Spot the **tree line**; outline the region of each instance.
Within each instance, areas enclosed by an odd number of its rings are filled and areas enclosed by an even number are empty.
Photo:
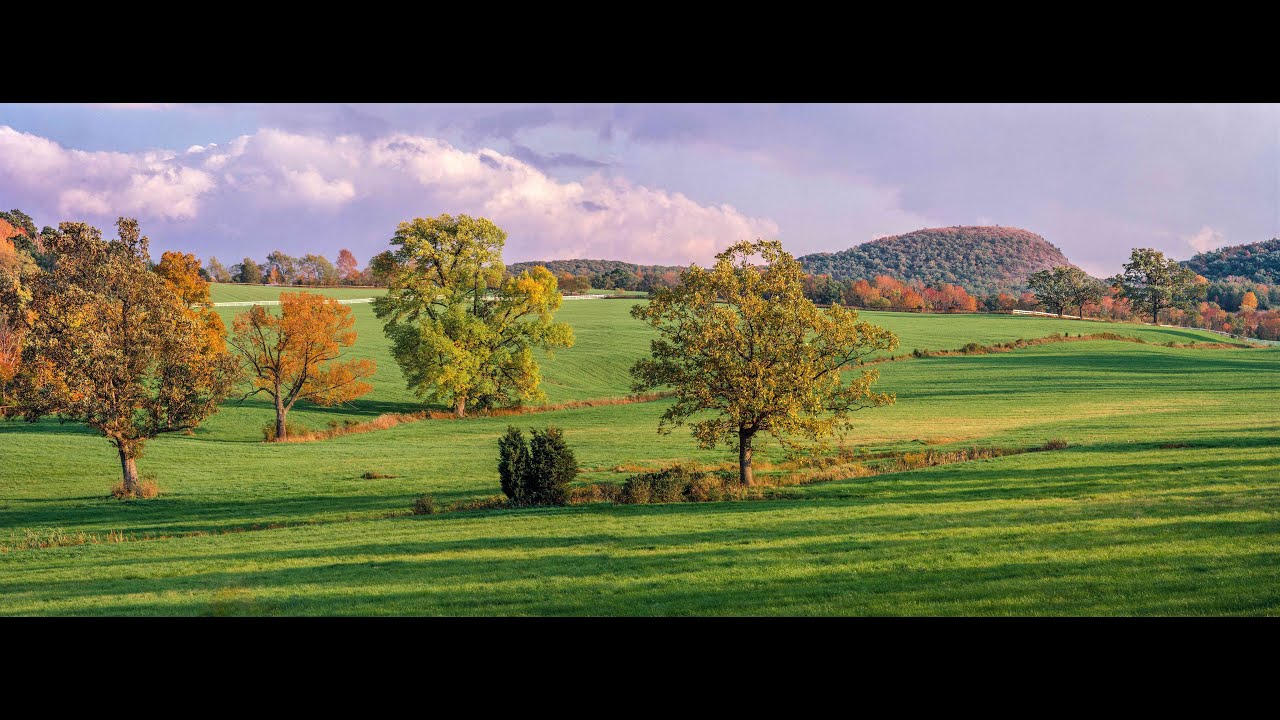
[[[922,312],[1008,312],[1014,310],[1037,311],[1119,321],[1141,321],[1201,328],[1268,340],[1280,340],[1280,285],[1266,285],[1240,276],[1210,281],[1155,249],[1134,249],[1121,274],[1098,281],[1075,266],[1061,265],[1029,275],[1029,291],[1016,296],[1004,291],[974,296],[961,286],[944,283],[926,284],[918,280],[906,282],[883,274],[870,279],[840,280],[828,275],[803,275],[803,292],[812,302],[875,310]]]
[[[372,261],[368,267],[360,270],[358,261],[350,250],[343,248],[339,252],[336,264],[330,261],[323,255],[307,254],[299,258],[291,256],[279,250],[272,251],[261,264],[250,257],[246,257],[228,268],[213,255],[205,262],[204,277],[211,282],[253,284],[315,286],[357,285],[362,286],[382,286],[386,281],[376,270],[377,263]]]
[[[136,219],[119,218],[115,240],[86,223],[64,222],[40,234],[45,266],[13,242],[1,242],[0,406],[5,416],[84,423],[108,439],[117,451],[123,477],[118,497],[141,496],[137,463],[148,441],[166,433],[192,431],[230,397],[267,395],[277,417],[271,440],[288,440],[288,413],[298,401],[332,405],[351,401],[372,390],[373,361],[345,355],[357,340],[350,308],[317,293],[282,292],[278,312],[256,305],[236,316],[229,332],[209,301],[209,273],[193,255],[168,251],[154,264]],[[633,306],[632,315],[658,331],[649,356],[631,368],[635,392],[667,387],[676,397],[656,429],[688,424],[701,447],[727,442],[738,451],[741,483],[752,483],[752,454],[766,435],[793,447],[798,438],[820,441],[846,426],[854,410],[893,403],[893,395],[872,391],[877,371],[858,367],[871,354],[896,347],[897,337],[837,305],[821,310],[804,295],[800,264],[775,241],[739,242],[719,255],[713,268],[687,268],[672,287],[656,289],[651,302]],[[572,347],[573,330],[553,318],[562,300],[555,275],[540,265],[511,275],[500,258],[507,234],[486,218],[444,215],[399,223],[389,251],[374,258],[389,287],[373,306],[409,387],[426,402],[445,403],[462,419],[469,408],[492,408],[546,399],[533,351]],[[536,434],[526,453],[514,437],[507,444],[503,490],[523,502],[555,502],[576,467],[558,432]],[[763,256],[762,267],[747,262]]]

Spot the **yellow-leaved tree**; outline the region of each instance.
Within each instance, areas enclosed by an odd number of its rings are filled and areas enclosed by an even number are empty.
[[[1258,306],[1258,300],[1256,294],[1252,291],[1247,291],[1243,296],[1240,305],[1240,310],[1243,312],[1252,312],[1257,310]]]
[[[461,418],[469,405],[485,408],[514,402],[544,399],[539,368],[533,356],[533,348],[549,349],[573,346],[572,328],[553,319],[563,300],[554,275],[540,265],[515,277],[506,277],[501,253],[507,234],[488,219],[446,215],[400,223],[391,244],[398,247],[373,259],[371,269],[388,280],[388,293],[374,301],[375,314],[385,321],[385,331],[409,387],[426,400],[447,403]]]
[[[169,281],[148,269],[148,238],[140,236],[137,220],[121,218],[117,223],[119,240],[104,241],[99,230],[83,223],[60,223],[57,233],[45,238],[46,250],[57,259],[50,271],[36,274],[31,286],[31,326],[26,336],[16,380],[17,404],[28,422],[53,414],[63,421],[82,422],[104,434],[118,449],[123,477],[122,496],[131,497],[140,494],[136,462],[146,441],[162,433],[191,429],[213,412],[232,390],[237,374],[236,360],[226,351],[218,320],[210,307],[190,306]]]
[[[717,262],[708,270],[694,265],[682,274],[679,286],[656,290],[649,303],[633,306],[632,315],[656,328],[661,336],[651,342],[652,357],[638,361],[632,368],[635,392],[670,386],[677,400],[660,418],[659,433],[669,433],[673,425],[689,424],[701,448],[711,448],[721,441],[737,444],[741,483],[751,485],[753,445],[759,432],[767,433],[789,447],[798,447],[798,439],[822,440],[847,423],[850,411],[893,403],[894,395],[871,391],[879,372],[865,368],[845,381],[844,374],[874,352],[897,348],[897,337],[888,330],[858,320],[857,312],[836,305],[821,311],[804,296],[801,265],[775,241],[759,240],[739,242],[716,256]],[[751,262],[758,256],[764,265]]]
[[[369,392],[373,386],[363,381],[376,373],[376,364],[370,359],[341,360],[341,348],[354,346],[357,336],[350,308],[329,297],[317,293],[301,292],[283,292],[279,298],[281,311],[278,316],[257,304],[235,318],[230,342],[245,362],[254,387],[246,397],[262,392],[273,399],[276,416],[275,441],[286,441],[288,437],[286,419],[288,413],[300,399],[324,406],[331,406],[352,400]]]

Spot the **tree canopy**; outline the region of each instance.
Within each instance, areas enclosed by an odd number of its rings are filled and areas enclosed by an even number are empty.
[[[347,402],[371,391],[373,386],[363,381],[376,373],[376,363],[367,359],[341,360],[341,349],[354,345],[357,336],[350,308],[327,296],[305,292],[285,292],[280,295],[280,314],[276,315],[257,304],[235,318],[231,343],[247,365],[253,385],[250,395],[261,393],[273,398],[276,414],[275,441],[285,441],[288,437],[286,416],[298,401],[303,400],[325,406]]]
[[[1035,294],[1038,302],[1044,305],[1047,311],[1060,315],[1068,308],[1077,308],[1081,317],[1085,304],[1100,302],[1104,292],[1103,285],[1076,266],[1057,266],[1051,269],[1035,272],[1028,278],[1028,285]]]
[[[893,403],[893,395],[871,391],[879,372],[864,368],[846,383],[842,374],[873,353],[897,347],[897,337],[890,331],[858,320],[857,312],[836,305],[822,311],[804,296],[801,266],[777,241],[741,241],[716,256],[717,262],[710,270],[694,266],[685,271],[678,286],[655,291],[649,303],[633,306],[632,315],[658,329],[659,337],[651,342],[651,357],[638,361],[632,368],[635,392],[670,386],[677,400],[661,417],[658,432],[670,432],[673,425],[691,424],[692,434],[704,449],[723,441],[737,443],[741,482],[751,484],[753,439],[761,431],[792,447],[796,438],[821,439],[846,425],[850,411]],[[765,262],[763,267],[749,262],[757,255]]]
[[[38,274],[32,284],[32,318],[16,379],[18,404],[28,422],[53,414],[63,421],[82,422],[99,431],[117,447],[121,463],[125,495],[136,494],[138,486],[136,463],[145,441],[162,433],[191,429],[213,412],[230,392],[237,374],[235,361],[226,351],[221,322],[210,308],[190,305],[169,280],[148,269],[148,239],[140,235],[136,220],[121,218],[117,223],[119,239],[104,241],[99,230],[83,223],[64,223],[44,240],[57,260],[50,271]]]
[[[1124,272],[1112,278],[1112,284],[1118,288],[1120,296],[1129,300],[1135,311],[1150,314],[1153,323],[1159,324],[1159,311],[1169,308],[1189,309],[1193,303],[1203,297],[1207,290],[1207,282],[1195,273],[1174,260],[1167,258],[1157,249],[1139,248],[1132,251],[1130,261],[1124,265]]]
[[[445,215],[434,218],[419,218],[399,224],[390,255],[378,255],[370,266],[388,278],[388,293],[374,301],[375,314],[385,321],[385,331],[410,388],[427,400],[448,403],[461,418],[469,404],[487,407],[516,402],[544,399],[539,368],[532,350],[572,346],[572,328],[553,319],[563,300],[554,275],[540,266],[505,279],[501,254],[507,234],[488,219]]]

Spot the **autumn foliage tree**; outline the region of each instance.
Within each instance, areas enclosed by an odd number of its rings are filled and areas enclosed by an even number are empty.
[[[194,255],[171,251],[167,251],[162,254],[162,260],[154,266],[154,272],[166,281],[172,291],[189,307],[210,303],[210,292],[209,283],[199,276],[200,262]]]
[[[341,349],[354,345],[357,336],[350,308],[331,298],[316,293],[286,292],[280,295],[280,314],[276,315],[258,304],[235,318],[230,343],[244,360],[254,387],[246,397],[261,393],[273,399],[276,416],[275,441],[287,441],[286,416],[298,401],[303,400],[323,406],[331,406],[352,400],[369,392],[373,386],[363,381],[375,373],[377,364],[367,359],[341,360]]]
[[[689,424],[700,446],[708,449],[723,441],[737,444],[741,483],[751,485],[753,444],[758,433],[767,432],[785,445],[795,447],[795,437],[822,439],[847,424],[850,411],[893,403],[894,396],[871,391],[878,371],[863,369],[846,383],[843,374],[872,353],[897,347],[897,337],[889,331],[859,320],[856,312],[836,305],[821,311],[804,296],[801,266],[777,241],[741,241],[718,255],[716,264],[708,270],[695,265],[684,272],[679,286],[656,291],[648,305],[635,305],[630,313],[658,330],[660,337],[651,342],[652,357],[638,361],[631,370],[635,392],[670,386],[677,398],[660,419],[659,432],[670,432],[673,425]],[[756,255],[764,260],[764,268],[749,262]]]
[[[0,414],[8,415],[16,410],[11,395],[13,382],[19,365],[22,348],[26,334],[34,318],[31,308],[31,284],[38,270],[34,259],[23,249],[7,238],[0,238]]]
[[[63,421],[82,422],[99,431],[117,447],[122,470],[124,495],[133,496],[138,492],[137,460],[146,441],[160,434],[190,429],[206,418],[231,391],[237,374],[236,362],[226,349],[220,332],[211,331],[210,308],[190,305],[166,278],[147,269],[149,239],[140,235],[136,220],[121,218],[117,223],[120,239],[104,241],[99,230],[82,223],[64,223],[44,241],[57,260],[50,271],[37,275],[32,285],[32,324],[26,338],[16,382],[19,407],[28,422],[53,414]]]
[[[400,223],[391,242],[397,249],[372,261],[370,266],[387,279],[389,292],[374,301],[375,314],[385,321],[385,332],[410,388],[426,400],[443,402],[453,407],[457,417],[463,417],[469,404],[484,407],[545,398],[533,350],[572,346],[573,334],[569,325],[552,320],[562,301],[554,274],[538,265],[513,277],[505,277],[501,253],[507,234],[488,219],[446,215]]]
[[[349,249],[343,248],[339,253],[336,265],[336,269],[340,278],[345,282],[354,282],[359,277],[358,266],[358,262],[355,257]]]

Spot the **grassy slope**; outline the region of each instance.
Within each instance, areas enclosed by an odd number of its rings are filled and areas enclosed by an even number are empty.
[[[296,291],[315,292],[341,299],[368,298],[385,294],[386,290],[382,288],[332,288],[278,287],[258,285],[244,285],[213,283],[211,287],[211,301],[215,303],[248,301],[277,300],[282,291]]]
[[[981,442],[1026,446],[1065,436],[1073,449],[804,488],[805,500],[677,506],[593,507],[346,522],[241,534],[0,554],[0,613],[1078,613],[1168,613],[1277,612],[1280,608],[1275,438],[1274,389],[1280,380],[1280,352],[1187,350],[1108,342],[1045,345],[1000,355],[923,359],[880,365],[883,388],[898,391],[899,405],[858,414],[852,442],[878,447]],[[447,500],[495,493],[494,441],[509,420],[431,421],[315,444],[268,446],[256,441],[270,408],[253,402],[223,410],[193,437],[168,437],[151,443],[140,467],[158,474],[166,494],[153,501],[123,505],[103,498],[117,471],[107,442],[73,426],[0,424],[0,535],[38,526],[138,532],[213,531],[256,523],[342,520],[404,509],[419,491]],[[626,301],[567,302],[562,317],[574,324],[580,343],[549,361],[544,371],[552,401],[625,393],[625,367],[646,348],[648,334],[626,317]],[[560,424],[587,467],[605,468],[620,463],[729,459],[724,451],[696,451],[686,433],[654,435],[661,402],[526,416],[520,424]],[[902,347],[944,347],[1097,329],[1094,323],[994,316],[948,317],[867,313],[903,334]],[[376,391],[347,411],[297,413],[316,426],[329,416],[363,416],[412,407],[367,306],[355,306],[364,352],[381,364]],[[1185,331],[1134,327],[1132,333],[1186,342]],[[365,469],[396,474],[396,479],[359,480]],[[626,476],[603,470],[591,479]]]

